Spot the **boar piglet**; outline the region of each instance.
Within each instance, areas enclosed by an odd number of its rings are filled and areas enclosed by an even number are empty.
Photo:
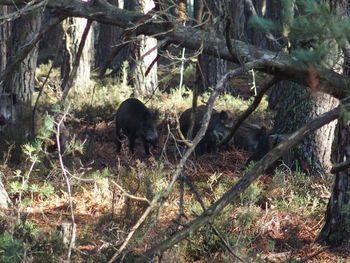
[[[196,154],[200,155],[206,153],[215,152],[217,149],[217,144],[228,134],[229,130],[229,123],[230,119],[226,111],[217,112],[214,108],[212,114],[206,133],[202,139],[198,144],[196,148]],[[179,121],[180,123],[180,129],[184,136],[186,136],[190,128],[191,122],[191,113],[192,109],[190,108],[181,113]],[[201,126],[203,118],[207,110],[207,106],[201,105],[196,108],[195,121],[192,134],[192,140],[199,130]]]
[[[122,136],[121,132],[128,137],[129,145],[129,150],[134,153],[135,140],[139,138],[143,141],[145,152],[149,156],[149,144],[156,147],[158,140],[157,123],[158,117],[158,113],[152,111],[145,106],[142,102],[135,98],[130,98],[122,102],[116,113],[116,124],[117,146],[117,152],[120,152]]]

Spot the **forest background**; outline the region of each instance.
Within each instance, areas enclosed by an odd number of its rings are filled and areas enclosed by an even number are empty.
[[[300,0],[266,1],[257,0],[119,1],[94,0],[88,1],[48,0],[40,1],[0,0],[0,91],[1,163],[0,204],[1,210],[0,239],[0,262],[13,262],[200,262],[347,262],[349,258],[349,160],[348,67],[350,27],[348,2],[343,0],[327,1]],[[152,150],[151,156],[144,155],[139,144],[134,154],[129,153],[125,141],[121,153],[116,152],[114,115],[120,103],[130,96],[140,98],[147,107],[159,109],[159,147]],[[213,109],[228,112],[232,118],[229,134],[219,143],[219,151],[197,155],[192,152],[205,134]],[[270,147],[262,146],[252,152],[241,150],[232,143],[243,121],[268,128],[267,137],[283,136],[283,140]],[[208,105],[200,129],[192,141],[179,136],[178,117],[187,108],[195,109],[202,104]],[[252,164],[245,163],[251,156],[258,156]]]

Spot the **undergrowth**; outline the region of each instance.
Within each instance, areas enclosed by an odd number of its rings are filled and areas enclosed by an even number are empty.
[[[118,80],[113,79],[95,80],[86,87],[73,90],[67,102],[68,108],[52,107],[60,96],[59,89],[45,89],[39,103],[38,113],[41,117],[36,139],[22,146],[25,159],[14,169],[5,164],[0,167],[1,176],[9,193],[13,206],[13,220],[1,223],[0,240],[0,262],[18,262],[26,257],[36,262],[55,262],[65,257],[67,248],[55,226],[70,220],[69,200],[72,200],[77,226],[76,250],[72,251],[74,262],[106,262],[123,242],[131,229],[137,222],[154,196],[165,191],[173,175],[176,162],[170,153],[168,158],[159,158],[162,149],[158,148],[150,158],[140,154],[131,155],[125,150],[118,156],[115,151],[113,120],[113,115],[121,102],[132,94],[123,77]],[[329,178],[323,177],[318,178],[279,168],[273,175],[266,175],[254,183],[207,225],[178,246],[175,253],[179,260],[190,262],[206,259],[202,262],[231,262],[235,258],[224,243],[223,238],[235,255],[250,262],[263,262],[261,254],[285,250],[287,246],[297,247],[306,241],[296,233],[293,243],[284,232],[294,221],[321,221],[329,195]],[[215,168],[215,162],[237,157],[231,151],[220,153],[211,161],[200,163],[193,157],[187,166],[192,187],[185,183],[183,193],[177,183],[171,194],[143,223],[131,241],[131,248],[140,251],[154,242],[170,236],[203,212],[201,202],[207,207],[222,197],[240,178],[244,160],[238,165],[232,165],[232,171],[224,172]],[[141,98],[150,107],[158,108],[163,117],[172,118],[191,106],[192,97],[189,89],[185,87],[154,95],[150,100]],[[245,110],[252,102],[234,97],[227,93],[222,95],[215,103],[215,109],[226,110],[235,115]],[[51,112],[55,112],[65,118],[69,133],[60,156],[58,152],[57,131],[58,119],[53,118]],[[266,119],[271,115],[266,112],[267,104],[265,98],[251,120]],[[43,78],[50,66],[41,66],[38,70],[39,80]],[[207,100],[209,93],[204,93],[199,99],[200,103]],[[169,131],[164,128],[162,136],[167,137]],[[68,173],[69,187],[63,173]],[[56,68],[53,74],[58,77]]]

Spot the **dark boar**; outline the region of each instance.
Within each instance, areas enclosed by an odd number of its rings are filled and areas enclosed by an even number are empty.
[[[9,124],[13,123],[14,119],[14,108],[15,100],[14,100],[12,95],[10,94],[1,94],[0,97],[0,131],[3,131],[7,126]]]
[[[214,108],[212,114],[208,127],[208,128],[204,136],[197,146],[196,153],[200,155],[206,152],[215,152],[217,149],[217,145],[226,135],[229,130],[228,126],[229,122],[229,117],[226,111],[217,112]],[[180,129],[184,136],[186,137],[191,125],[191,113],[192,109],[190,108],[181,113],[179,121],[180,123]],[[196,108],[195,121],[192,134],[193,139],[201,127],[203,117],[207,110],[207,108],[204,104]]]
[[[135,98],[130,98],[121,103],[121,104],[117,111],[116,116],[116,124],[117,146],[117,152],[120,152],[122,136],[121,131],[128,137],[129,149],[133,154],[134,152],[135,139],[139,138],[143,141],[145,152],[148,156],[149,152],[149,144],[155,147],[158,141],[157,124],[157,114],[146,107],[142,102]]]
[[[268,152],[282,142],[288,139],[288,136],[280,134],[269,134],[262,138],[258,145],[257,149],[256,150],[251,156],[246,163],[247,165],[252,161],[256,162],[263,158]],[[282,156],[273,166],[281,162],[285,163],[288,166],[292,164],[292,150],[290,150],[283,154]]]
[[[267,132],[265,127],[261,127],[257,125],[245,122],[241,124],[241,125],[235,133],[234,136],[233,140],[234,146],[240,149],[246,150],[247,151],[254,152],[258,149],[258,144],[265,140],[267,136]]]

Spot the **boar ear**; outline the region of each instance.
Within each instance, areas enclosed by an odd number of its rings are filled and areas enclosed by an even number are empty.
[[[227,112],[225,111],[221,111],[220,114],[220,119],[223,120],[227,120],[229,117]]]

